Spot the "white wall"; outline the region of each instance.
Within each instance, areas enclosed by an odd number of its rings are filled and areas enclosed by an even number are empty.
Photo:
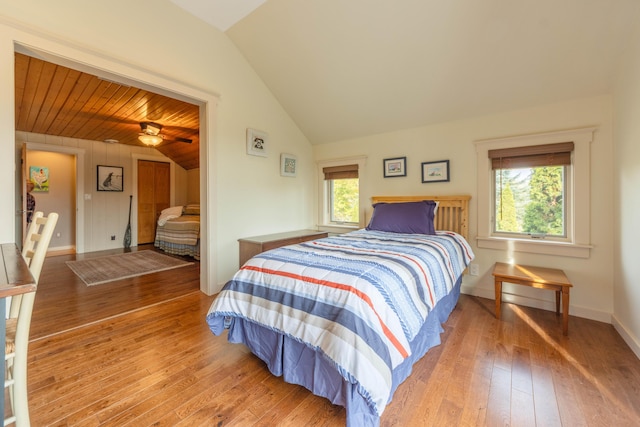
[[[640,77],[640,28],[636,28],[636,32],[630,40],[630,47],[620,69],[615,90],[615,165],[614,174],[616,194],[615,201],[615,226],[616,251],[614,269],[615,274],[614,287],[614,325],[640,358],[640,287],[638,283],[640,276],[640,268],[638,243],[640,239]]]
[[[562,268],[574,284],[571,294],[570,314],[610,322],[613,309],[613,227],[612,105],[611,96],[601,96],[492,115],[381,134],[314,147],[314,153],[317,160],[356,155],[368,155],[366,169],[362,176],[366,182],[365,199],[375,195],[396,195],[401,194],[422,195],[470,194],[472,198],[470,208],[470,242],[473,246],[480,269],[480,277],[466,276],[463,285],[464,292],[494,299],[492,267],[497,260],[507,262],[511,257],[517,263]],[[518,252],[511,254],[489,249],[478,249],[475,240],[477,233],[477,215],[476,150],[473,141],[502,137],[587,127],[598,127],[592,144],[591,185],[591,234],[593,247],[590,258],[584,259],[541,255]],[[541,291],[509,284],[504,291],[518,295],[514,297],[505,295],[504,300],[555,310],[555,297],[552,291]],[[450,160],[450,183],[421,183],[421,162]],[[407,177],[383,178],[383,158],[407,156]]]
[[[310,144],[227,36],[169,2],[112,0],[107,2],[24,0],[20,2],[3,2],[0,6],[0,60],[4,65],[13,63],[14,40],[24,44],[36,43],[36,48],[60,51],[75,61],[92,64],[96,60],[114,67],[108,71],[128,73],[125,77],[166,84],[163,89],[179,86],[185,93],[196,92],[208,98],[220,95],[218,105],[211,105],[204,118],[215,125],[207,129],[201,143],[206,156],[200,167],[207,185],[200,193],[206,192],[205,217],[210,249],[203,261],[203,267],[212,266],[202,285],[209,292],[216,291],[238,268],[238,238],[253,235],[312,226],[316,207],[314,193],[314,167]],[[0,148],[13,152],[13,97],[4,97],[0,102]],[[245,134],[249,126],[269,133],[270,155],[266,158],[246,155]],[[298,156],[300,169],[297,178],[284,178],[279,175],[279,156],[283,151]],[[13,67],[0,67],[0,93],[13,93]],[[13,158],[0,158],[0,176],[3,182],[14,183]],[[11,224],[14,220],[14,202],[0,207],[0,223]],[[0,187],[0,199],[13,199],[12,185]],[[0,230],[0,241],[13,241],[13,230]]]

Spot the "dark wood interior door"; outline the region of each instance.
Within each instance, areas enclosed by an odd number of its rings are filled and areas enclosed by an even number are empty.
[[[138,160],[138,244],[153,243],[155,238],[156,226],[158,218],[162,210],[169,207],[170,203],[170,167],[169,163],[142,160]]]

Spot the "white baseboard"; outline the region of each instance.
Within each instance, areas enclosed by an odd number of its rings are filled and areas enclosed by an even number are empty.
[[[638,340],[638,337],[634,337],[624,325],[620,322],[618,318],[614,315],[612,318],[612,324],[616,330],[638,358],[640,360],[640,340]]]
[[[549,301],[503,292],[502,301],[505,302],[555,312],[555,301]],[[570,315],[611,324],[612,322],[612,315],[609,313],[573,305],[570,305],[569,311]],[[465,294],[495,300],[495,291],[492,289],[462,286],[461,292]]]

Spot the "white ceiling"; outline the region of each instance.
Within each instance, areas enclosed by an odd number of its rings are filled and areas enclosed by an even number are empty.
[[[640,15],[640,3],[636,0],[322,0],[288,0],[246,1],[246,9],[238,10],[239,1],[172,0],[206,21],[222,28],[243,54],[312,143],[323,143],[565,100],[609,93],[617,64]],[[226,23],[216,24],[222,17],[223,10]]]
[[[267,0],[169,0],[173,3],[206,22],[223,32],[240,20],[249,14]]]

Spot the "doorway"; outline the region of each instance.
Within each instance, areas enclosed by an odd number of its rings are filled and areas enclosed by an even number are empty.
[[[17,144],[18,150],[24,151],[24,169],[16,168],[22,172],[16,184],[16,194],[22,194],[23,188],[23,181],[29,173],[29,166],[41,166],[49,169],[49,176],[53,172],[53,183],[49,183],[47,191],[37,191],[33,193],[36,200],[36,210],[41,210],[46,214],[51,211],[58,212],[63,220],[59,220],[50,246],[50,250],[70,251],[78,253],[83,253],[85,249],[84,222],[84,215],[85,211],[82,196],[84,192],[84,175],[85,154],[84,149],[23,141],[18,141],[22,144]],[[16,237],[22,230],[22,214],[16,226]],[[19,155],[21,164],[23,155]],[[21,241],[21,234],[20,239],[16,238],[16,242]]]
[[[74,154],[26,149],[26,178],[35,184],[31,195],[35,200],[35,211],[41,211],[46,215],[52,212],[59,213],[59,219],[49,247],[49,251],[56,251],[75,252],[76,240],[76,160]],[[53,176],[56,180],[50,180]]]
[[[215,146],[215,134],[209,131],[215,126],[218,95],[195,88],[127,64],[85,51],[81,51],[71,46],[51,40],[45,40],[17,29],[13,46],[0,49],[5,57],[14,56],[16,52],[39,57],[51,62],[57,63],[90,73],[112,81],[119,81],[127,85],[147,88],[166,95],[189,100],[200,107],[200,133],[202,141],[198,154],[200,165],[200,203],[202,207],[201,226],[202,239],[201,254],[201,290],[210,296],[218,290],[214,256],[210,255],[211,248],[215,246],[215,239],[207,239],[210,223],[215,215],[215,207],[209,205],[209,200],[215,200],[215,194],[208,195],[216,190],[205,177],[209,177],[208,166],[211,162],[208,152]],[[90,178],[82,176],[77,179],[77,191],[78,197],[76,221],[76,229],[80,231],[76,235],[76,250],[80,253],[85,252],[83,239],[86,226],[93,227],[91,223],[85,224],[84,199],[90,200],[90,194],[85,192],[85,181],[90,184]],[[80,165],[80,157],[78,157],[77,171],[80,175],[85,169],[84,164]],[[21,191],[17,183],[16,191]]]

